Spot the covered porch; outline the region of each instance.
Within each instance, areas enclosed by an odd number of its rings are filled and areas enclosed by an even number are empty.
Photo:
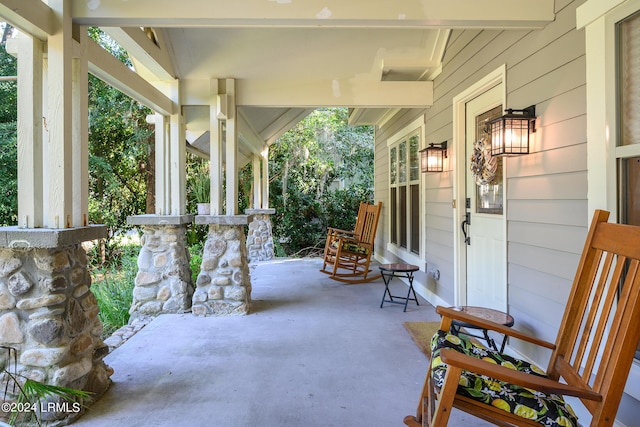
[[[406,321],[437,321],[439,317],[430,304],[420,298],[420,306],[411,303],[405,313],[402,305],[387,304],[379,308],[384,287],[382,279],[365,284],[346,285],[333,281],[319,271],[321,259],[281,259],[259,264],[252,272],[254,310],[247,316],[198,318],[188,314],[162,314],[104,359],[114,370],[112,387],[73,425],[95,427],[119,425],[158,426],[350,426],[400,426],[405,415],[414,413],[428,361],[402,325]],[[484,422],[462,413],[456,413],[453,425],[483,426]],[[407,285],[395,278],[390,284],[397,293],[406,292]]]

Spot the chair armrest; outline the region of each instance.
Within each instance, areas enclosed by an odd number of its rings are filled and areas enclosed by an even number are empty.
[[[555,349],[555,344],[542,340],[520,332],[504,325],[473,316],[449,307],[436,306],[436,312],[444,317],[454,320],[458,320],[478,326],[482,328],[495,331],[505,335],[525,341],[537,345],[551,349]]]
[[[602,395],[593,391],[588,388],[583,388],[558,382],[554,380],[518,371],[473,357],[458,352],[452,349],[442,349],[440,353],[441,360],[448,365],[454,366],[470,372],[486,376],[498,380],[523,387],[530,388],[548,394],[554,394],[579,397],[594,401],[602,401]]]

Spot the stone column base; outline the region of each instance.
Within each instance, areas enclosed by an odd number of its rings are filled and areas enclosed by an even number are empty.
[[[73,405],[53,396],[41,403],[47,405],[41,415],[42,425],[51,426],[66,425],[76,418],[109,387],[113,370],[104,363],[103,358],[108,352],[108,348],[101,339],[103,328],[98,316],[99,311],[95,297],[90,290],[91,278],[87,267],[88,261],[81,242],[106,237],[106,226],[94,226],[60,230],[40,229],[19,229],[15,227],[0,227],[0,345],[15,349],[17,354],[17,367],[4,351],[2,355],[3,365],[8,371],[47,384],[83,390],[92,393],[90,398],[81,403],[85,406]],[[11,393],[12,387],[11,379],[3,375],[0,382],[0,388]],[[49,411],[49,401],[53,410]]]
[[[250,262],[257,261],[267,261],[275,258],[271,219],[271,215],[275,214],[275,209],[246,209],[245,213],[249,215],[253,215],[253,221],[249,224],[249,228],[247,236],[247,244],[248,257]]]
[[[186,245],[186,226],[193,221],[193,215],[175,216],[142,215],[128,218],[127,223],[135,225],[140,225],[143,231],[142,245],[138,258],[138,272],[135,280],[129,325],[138,320],[147,321],[161,314],[168,313],[183,313],[190,310],[194,288],[191,277],[190,258]]]
[[[197,316],[223,316],[248,314],[250,310],[251,296],[251,286],[246,249],[244,228],[250,220],[250,216],[196,216],[196,224],[208,224],[209,228],[207,239],[204,246],[202,265],[196,284],[196,289],[193,296],[192,313]]]

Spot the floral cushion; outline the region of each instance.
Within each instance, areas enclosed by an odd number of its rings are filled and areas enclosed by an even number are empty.
[[[493,379],[486,376],[463,371],[459,382],[458,393],[465,396],[528,419],[534,420],[545,426],[567,426],[574,427],[578,426],[577,418],[572,409],[561,397],[553,394],[548,395],[544,393]],[[447,365],[441,361],[440,352],[442,348],[450,348],[459,352],[513,369],[546,378],[544,371],[537,366],[510,356],[484,347],[471,341],[468,337],[461,335],[457,336],[443,331],[438,331],[434,336],[431,343],[432,354],[431,363],[434,384],[439,388],[443,386]]]
[[[368,249],[360,246],[358,244],[347,241],[344,241],[341,249],[351,252],[359,254],[366,255],[368,254]],[[340,241],[335,239],[332,243],[332,247],[336,250]]]

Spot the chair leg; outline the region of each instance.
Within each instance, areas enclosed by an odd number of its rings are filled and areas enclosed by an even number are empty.
[[[425,405],[425,399],[430,399],[431,394],[431,367],[429,362],[429,367],[427,372],[420,397],[418,401],[416,416],[410,415],[406,416],[403,421],[407,426],[412,427],[421,427],[424,413]]]
[[[440,391],[434,410],[433,418],[429,424],[430,427],[446,427],[453,407],[453,403],[456,393],[462,371],[462,369],[450,366],[448,366],[443,385]]]

